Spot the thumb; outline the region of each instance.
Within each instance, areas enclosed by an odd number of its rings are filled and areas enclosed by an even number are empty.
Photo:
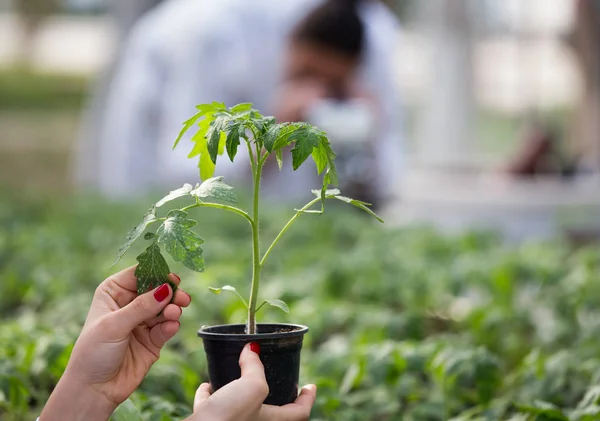
[[[120,334],[128,334],[135,328],[146,320],[154,318],[170,303],[170,299],[173,295],[172,290],[169,284],[165,283],[151,291],[139,296],[126,306],[113,313],[113,317],[119,320],[115,325]]]
[[[259,357],[260,348],[257,343],[250,343],[244,347],[240,356],[239,363],[241,371],[241,376],[242,378],[255,380],[266,383],[264,367]]]

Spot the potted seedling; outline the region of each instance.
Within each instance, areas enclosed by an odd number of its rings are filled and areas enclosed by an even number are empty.
[[[238,359],[242,349],[247,342],[257,342],[261,348],[261,355],[270,389],[266,404],[281,405],[293,402],[297,396],[300,355],[303,337],[309,329],[305,326],[286,324],[256,324],[256,314],[265,305],[277,307],[285,312],[289,311],[287,304],[278,299],[259,300],[261,271],[274,247],[298,217],[304,214],[322,214],[326,199],[335,199],[356,206],[383,222],[369,207],[367,203],[341,196],[339,190],[327,189],[338,184],[334,160],[335,154],[325,133],[306,123],[277,123],[273,117],[264,116],[252,108],[252,104],[240,104],[230,108],[221,103],[198,105],[198,112],[186,122],[174,145],[176,147],[186,132],[197,126],[197,131],[191,138],[193,146],[188,158],[198,159],[201,182],[193,186],[189,184],[171,192],[148,210],[141,223],[128,233],[126,243],[119,251],[116,261],[120,259],[135,240],[142,236],[150,245],[137,257],[138,265],[136,271],[138,293],[142,293],[168,281],[170,270],[161,250],[161,246],[176,261],[197,272],[202,272],[205,265],[202,248],[204,241],[193,229],[198,223],[190,218],[190,212],[202,208],[215,208],[236,214],[247,221],[251,230],[250,245],[253,259],[249,298],[245,300],[232,285],[211,289],[216,295],[224,291],[235,293],[247,308],[248,314],[247,323],[204,327],[197,333],[203,340],[208,362],[209,378],[213,391],[238,378],[240,374]],[[294,171],[312,156],[318,172],[323,175],[322,188],[314,191],[316,198],[297,210],[265,250],[261,253],[260,222],[260,193],[262,170],[269,156],[274,154],[281,170],[283,150],[290,146]],[[232,188],[223,182],[222,177],[213,177],[217,158],[225,153],[233,162],[240,147],[247,149],[253,178],[253,199],[251,211],[247,212],[238,206]],[[182,197],[189,197],[192,204],[178,209],[172,209],[160,216],[158,211],[172,201]],[[155,231],[145,231],[152,226],[159,226]]]

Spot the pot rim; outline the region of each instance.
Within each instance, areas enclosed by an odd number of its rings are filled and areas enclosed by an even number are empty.
[[[204,326],[197,331],[197,336],[203,339],[226,341],[250,341],[274,339],[295,337],[300,336],[304,336],[310,329],[306,326],[297,324],[281,323],[258,323],[257,326],[292,327],[297,329],[292,331],[282,332],[263,333],[251,334],[219,333],[209,331],[209,329],[221,328],[234,326],[239,327],[245,327],[245,324],[225,324],[209,326]]]

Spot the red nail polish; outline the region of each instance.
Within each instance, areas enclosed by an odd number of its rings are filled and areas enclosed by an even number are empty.
[[[173,273],[171,274],[176,277],[179,282],[181,281],[181,279],[177,274]]]
[[[190,301],[191,304],[192,298],[188,293],[184,291],[185,294],[189,297]]]
[[[156,301],[161,302],[165,300],[169,294],[169,289],[168,284],[162,284],[154,293],[154,297]]]
[[[260,355],[260,344],[256,342],[252,342],[251,344],[250,342],[250,350],[258,355]]]

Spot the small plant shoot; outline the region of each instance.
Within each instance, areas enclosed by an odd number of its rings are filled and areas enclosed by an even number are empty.
[[[289,312],[288,304],[278,299],[266,299],[259,303],[259,292],[261,271],[276,244],[299,216],[306,213],[320,214],[324,211],[326,199],[335,199],[360,208],[382,222],[384,221],[369,208],[370,204],[342,196],[339,190],[330,188],[338,185],[334,153],[326,133],[307,123],[279,123],[272,117],[262,115],[248,103],[240,104],[230,108],[221,103],[214,102],[197,106],[198,112],[186,122],[173,147],[178,146],[185,133],[197,126],[197,131],[191,138],[193,145],[188,158],[197,159],[201,182],[194,185],[188,184],[170,193],[151,207],[138,225],[127,234],[126,242],[120,249],[115,263],[123,256],[131,245],[141,236],[150,243],[144,252],[137,257],[138,265],[135,273],[138,279],[138,290],[141,294],[168,281],[169,267],[163,255],[163,250],[167,252],[173,260],[197,272],[202,272],[205,266],[203,251],[204,239],[196,233],[197,221],[190,218],[190,212],[203,207],[218,208],[238,215],[247,221],[251,230],[251,246],[253,267],[249,299],[245,300],[234,287],[228,285],[209,289],[216,295],[227,292],[236,294],[248,310],[247,333],[256,334],[256,313],[265,305],[275,306],[285,312]],[[324,175],[321,188],[313,191],[316,198],[297,210],[263,254],[260,248],[260,193],[262,170],[270,155],[274,154],[281,170],[284,149],[291,146],[292,169],[297,170],[310,156],[314,160],[318,173]],[[226,153],[232,163],[241,149],[245,149],[249,156],[253,182],[253,201],[251,210],[247,211],[238,206],[238,202],[232,188],[224,182],[222,177],[214,177],[217,160]],[[184,197],[189,197],[191,204],[182,208],[161,212],[164,216],[159,216],[159,210],[172,201]],[[145,232],[156,225],[156,231]]]

